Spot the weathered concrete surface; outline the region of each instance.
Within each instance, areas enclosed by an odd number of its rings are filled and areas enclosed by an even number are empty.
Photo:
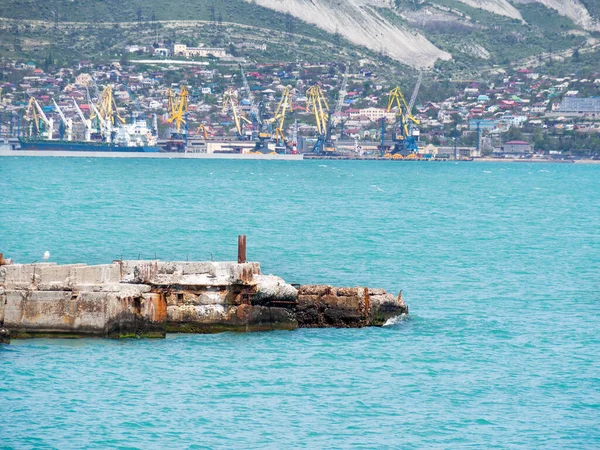
[[[381,326],[390,318],[403,314],[408,314],[408,308],[404,303],[400,294],[397,298],[381,289],[372,289],[364,287],[348,288],[337,288],[325,285],[306,285],[300,287],[298,294],[298,301],[296,311],[296,316],[299,327],[350,327]]]
[[[117,337],[165,337],[166,306],[164,299],[159,295],[150,294],[151,286],[121,283],[118,264],[88,266],[81,264],[59,266],[51,263],[23,265],[5,265],[0,267],[0,318],[13,337],[37,337],[56,336],[67,337],[90,336]]]
[[[295,304],[296,290],[280,278],[261,274],[259,263],[210,262],[116,261],[111,264],[92,266],[81,264],[59,266],[55,264],[7,265],[0,267],[0,299],[2,315],[6,328],[12,331],[14,337],[51,336],[105,336],[110,337],[163,336],[167,330],[174,332],[188,332],[247,331],[298,328],[290,305]]]
[[[0,323],[16,337],[54,336],[161,337],[167,332],[213,333],[223,331],[259,331],[279,329],[290,330],[300,327],[349,327],[380,326],[391,317],[409,312],[401,298],[396,298],[382,290],[363,288],[336,288],[329,286],[303,286],[298,289],[276,276],[262,274],[259,263],[212,262],[115,261],[111,264],[88,266],[83,264],[59,265],[50,263],[25,265],[13,264],[0,266]]]
[[[223,331],[260,331],[278,329],[296,329],[297,325],[291,306],[295,305],[297,292],[295,288],[278,277],[270,275],[261,275],[259,263],[193,263],[197,266],[185,265],[172,272],[170,277],[166,278],[160,274],[149,278],[153,284],[153,290],[164,295],[167,303],[167,332],[178,332],[209,333]]]

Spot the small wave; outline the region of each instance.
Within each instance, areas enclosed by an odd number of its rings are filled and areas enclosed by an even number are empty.
[[[319,165],[319,167],[327,167],[327,165]]]
[[[550,171],[542,169],[543,170],[538,171],[541,172],[546,173],[550,173]]]
[[[482,171],[485,173],[490,174],[493,172],[489,171]]]
[[[387,320],[383,325],[383,327],[391,326],[396,325],[402,322],[408,318],[408,315],[404,314],[401,314],[401,315],[393,317]]]

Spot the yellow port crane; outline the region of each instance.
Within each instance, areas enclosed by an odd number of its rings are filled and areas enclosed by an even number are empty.
[[[53,119],[47,117],[43,110],[35,98],[31,97],[29,101],[25,116],[26,120],[31,120],[35,126],[36,133],[39,137],[42,133],[40,125],[41,121],[44,125],[47,139],[52,141],[53,135]]]
[[[168,107],[169,117],[166,121],[170,124],[175,124],[175,133],[180,134],[182,130],[182,125],[186,124],[185,116],[188,110],[188,91],[184,85],[182,85],[179,90],[179,94],[176,96],[172,88],[168,89]]]
[[[209,139],[209,134],[208,129],[206,125],[202,123],[200,123],[196,131],[196,135],[202,134],[202,135],[206,141],[207,140]]]
[[[244,122],[248,124],[252,124],[252,122],[244,116],[242,112],[239,108],[237,92],[232,88],[230,88],[225,91],[223,98],[222,113],[226,114],[231,111],[235,126],[239,137],[243,137],[242,126]]]
[[[411,107],[407,102],[400,88],[396,86],[389,94],[388,101],[387,112],[391,112],[394,106],[397,108],[396,114],[399,121],[398,125],[399,129],[399,133],[395,133],[394,137],[395,145],[394,153],[400,152],[403,153],[418,153],[418,146],[416,136],[417,132],[413,132],[413,125],[419,125],[420,121],[414,117],[411,111]],[[412,98],[416,98],[415,93]],[[382,131],[383,133],[383,124]]]
[[[323,92],[319,85],[314,85],[307,90],[307,99],[306,112],[314,112],[315,117],[318,135],[325,134],[329,116],[328,112],[329,108],[327,101]]]
[[[275,113],[273,117],[266,122],[270,124],[275,123],[274,134],[277,140],[285,143],[287,139],[286,139],[284,131],[285,121],[287,111],[290,109],[292,104],[291,91],[289,87],[285,87],[282,93],[282,96]]]
[[[330,152],[335,151],[335,147],[330,143],[330,132],[329,119],[330,121],[329,106],[327,100],[320,86],[318,85],[314,85],[307,90],[307,99],[306,112],[314,112],[318,134],[317,141],[313,148],[313,152],[322,153],[324,150]]]
[[[118,112],[117,106],[113,94],[112,88],[109,84],[103,90],[97,102],[96,107],[98,114],[93,110],[91,117],[91,119],[98,117],[103,121],[108,123],[113,127],[118,121],[122,124],[126,123],[126,121]]]
[[[421,122],[412,115],[411,109],[406,101],[404,96],[400,88],[396,86],[389,94],[388,101],[387,112],[390,112],[395,105],[397,108],[397,115],[403,115],[407,119],[413,122],[414,124],[419,125]]]

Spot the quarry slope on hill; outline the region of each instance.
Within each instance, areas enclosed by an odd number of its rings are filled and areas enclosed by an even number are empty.
[[[596,20],[592,16],[584,4],[578,0],[514,0],[515,3],[520,3],[524,4],[536,2],[553,9],[557,11],[562,15],[571,19],[576,24],[587,30],[596,31],[600,31],[600,26]]]
[[[459,7],[463,5],[490,13],[492,17],[497,16],[500,22],[504,17],[521,21],[526,27],[526,21],[517,6],[540,4],[570,19],[578,26],[588,30],[598,30],[598,24],[579,0],[424,0],[413,2],[406,0],[393,1],[381,0],[288,0],[284,2],[277,0],[244,0],[250,3],[291,15],[331,33],[338,33],[353,43],[387,55],[406,64],[417,67],[430,66],[437,60],[448,60],[452,52],[441,42],[432,43],[428,29],[418,26],[431,21],[438,11],[446,11],[450,13],[443,21],[469,23],[468,17],[461,16]],[[488,58],[487,51],[481,42],[474,41],[462,47],[469,48],[473,56]],[[494,24],[488,21],[485,25],[490,26]],[[414,21],[405,21],[410,16]],[[532,25],[537,25],[534,17]]]
[[[496,14],[505,16],[516,19],[523,20],[523,19],[519,11],[511,4],[506,0],[458,0],[463,3],[475,8],[483,9]]]
[[[449,60],[451,55],[436,47],[421,34],[410,29],[401,27],[386,18],[378,8],[389,8],[389,2],[381,0],[347,0],[343,1],[317,0],[289,0],[285,2],[278,0],[246,0],[274,10],[290,14],[331,33],[338,33],[353,43],[364,46],[372,50],[384,53],[406,64],[414,66],[432,66],[437,59]]]

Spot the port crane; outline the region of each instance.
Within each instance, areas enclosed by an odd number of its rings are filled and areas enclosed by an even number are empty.
[[[93,102],[89,102],[92,109],[92,118],[97,118],[100,124],[101,133],[104,137],[105,141],[109,143],[112,141],[113,125],[111,121],[104,118],[101,112]]]
[[[290,87],[285,87],[273,118],[267,120],[266,122],[270,124],[274,124],[274,132],[273,134],[277,144],[285,147],[287,143],[287,139],[284,132],[285,120],[288,109],[291,109],[292,101],[291,91]]]
[[[328,112],[329,108],[327,101],[323,92],[319,85],[313,85],[307,91],[307,97],[306,112],[314,114],[317,128],[317,141],[313,148],[313,152],[321,153],[325,151],[332,151],[328,146],[326,149],[325,145],[329,140],[329,124],[330,116]]]
[[[103,121],[108,122],[113,126],[119,123],[124,124],[127,122],[118,112],[116,102],[113,95],[112,87],[108,84],[103,90],[98,100],[97,104],[93,110],[92,119],[96,117],[101,118]]]
[[[166,121],[170,124],[175,124],[175,129],[174,134],[180,135],[183,134],[182,125],[187,125],[186,116],[188,109],[188,91],[185,86],[182,85],[179,90],[177,97],[172,89],[168,89],[168,105],[169,117]]]
[[[25,117],[27,119],[32,121],[35,126],[37,135],[40,136],[43,132],[40,125],[40,122],[44,124],[46,136],[48,140],[52,140],[53,136],[54,126],[54,122],[52,117],[48,118],[39,104],[35,98],[31,97],[28,104]]]
[[[87,143],[91,140],[92,128],[92,122],[90,119],[86,119],[86,118],[81,109],[75,100],[74,98],[73,101],[78,117],[83,124],[85,128],[84,129],[84,139]]]
[[[67,137],[67,141],[72,141],[73,123],[73,122],[72,118],[66,118],[62,110],[54,99],[52,99],[54,106],[57,111],[66,130]]]
[[[421,71],[419,77],[411,98],[410,103],[407,103],[401,89],[397,87],[390,91],[388,99],[387,112],[391,112],[393,108],[396,108],[396,114],[398,119],[397,130],[393,135],[394,147],[390,154],[398,154],[405,156],[418,153],[418,143],[419,131],[417,127],[421,122],[412,114],[412,108],[414,105],[422,79],[422,73]],[[382,119],[382,144],[383,142],[383,136],[385,129],[385,119]],[[383,153],[383,145],[381,150]]]
[[[243,127],[243,123],[252,124],[252,122],[244,116],[242,112],[239,108],[237,92],[233,88],[229,88],[229,89],[225,91],[223,98],[222,113],[226,114],[231,111],[237,133],[240,138],[243,138],[244,136],[242,128]]]
[[[418,79],[410,99],[408,107],[410,112],[414,106],[423,78],[423,72],[421,69],[419,72]]]
[[[247,98],[250,103],[250,118],[255,130],[260,130],[263,124],[262,116],[260,112],[260,108],[251,90],[243,67],[241,63],[238,65],[241,72],[244,89],[246,93]]]
[[[196,135],[202,135],[204,138],[204,140],[208,140],[209,138],[209,132],[208,128],[204,123],[200,123],[196,131]]]
[[[344,121],[341,120],[340,116],[344,101],[347,94],[347,88],[349,72],[349,65],[346,65],[345,71],[343,77],[342,83],[339,91],[338,100],[334,111],[331,118],[331,126],[334,127],[341,123],[342,127],[340,135],[340,139],[344,138],[343,137],[344,131]]]

